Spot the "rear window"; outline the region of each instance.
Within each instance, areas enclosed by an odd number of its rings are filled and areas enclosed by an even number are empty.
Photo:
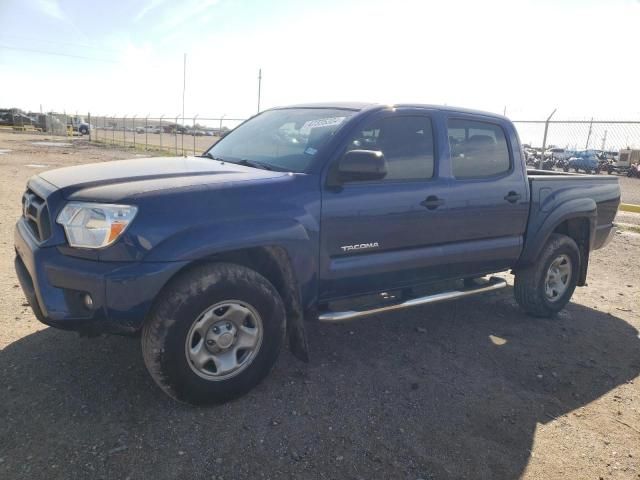
[[[461,119],[449,119],[448,124],[448,135],[452,162],[453,174],[457,179],[490,177],[506,173],[510,168],[510,158],[506,138],[504,132],[500,126],[492,123]]]

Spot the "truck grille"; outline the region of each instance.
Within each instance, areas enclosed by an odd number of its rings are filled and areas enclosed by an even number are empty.
[[[24,194],[22,199],[23,215],[27,223],[35,238],[40,242],[42,242],[49,238],[51,234],[51,228],[49,212],[45,200],[30,189],[28,189]]]

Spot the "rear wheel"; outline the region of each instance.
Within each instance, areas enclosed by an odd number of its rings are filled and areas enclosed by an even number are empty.
[[[253,270],[236,264],[217,263],[202,266],[184,273],[174,280],[162,294],[142,332],[142,347],[145,364],[152,377],[164,391],[175,399],[196,404],[220,403],[242,395],[259,383],[269,372],[275,363],[284,340],[286,319],[284,307],[277,291],[269,281]]]
[[[533,265],[516,271],[514,287],[514,294],[517,302],[529,314],[540,317],[549,317],[561,310],[569,301],[576,287],[580,265],[580,251],[574,240],[567,236],[559,234],[552,234],[539,256],[538,261]]]

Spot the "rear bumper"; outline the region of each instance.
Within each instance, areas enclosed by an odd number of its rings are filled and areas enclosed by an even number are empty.
[[[129,263],[103,262],[72,257],[62,254],[55,246],[40,248],[22,219],[15,225],[14,240],[16,253],[15,264],[16,273],[24,293],[38,320],[53,327],[90,333],[132,333],[140,329],[151,306],[159,291],[173,275],[184,266],[186,262],[143,262]],[[93,306],[88,309],[83,300],[86,293],[92,297]]]

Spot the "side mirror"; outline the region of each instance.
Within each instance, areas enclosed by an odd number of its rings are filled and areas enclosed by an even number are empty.
[[[337,170],[337,179],[342,182],[359,181],[368,181],[379,180],[384,178],[387,174],[386,162],[382,151],[366,150],[351,150],[344,154],[339,160]]]

